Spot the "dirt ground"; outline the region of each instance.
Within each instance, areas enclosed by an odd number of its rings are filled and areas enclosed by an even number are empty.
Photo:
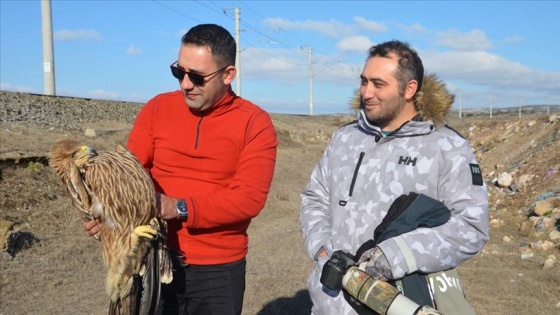
[[[36,127],[33,121],[1,124],[0,156],[2,160],[0,182],[0,220],[13,222],[12,231],[32,235],[34,242],[12,256],[4,250],[0,255],[0,315],[23,314],[106,314],[108,303],[104,290],[104,271],[98,242],[84,235],[79,217],[72,207],[68,195],[50,168],[42,165],[53,142],[69,136],[76,137],[101,150],[113,148],[116,143],[126,143],[130,121],[111,120],[92,123],[88,127],[121,129],[93,138],[85,137],[83,130]],[[528,221],[526,211],[542,195],[548,192],[560,194],[560,122],[549,123],[546,115],[523,116],[505,116],[492,119],[476,117],[450,120],[451,125],[469,139],[476,153],[489,186],[491,225],[491,239],[482,252],[458,268],[468,298],[478,314],[560,314],[560,261],[548,269],[543,269],[544,262],[551,254],[560,259],[559,247],[542,250],[530,245],[547,239],[550,230],[526,232],[520,229],[521,224]],[[306,287],[306,279],[313,265],[305,254],[298,221],[300,194],[333,131],[352,118],[337,116],[301,116],[272,114],[280,143],[275,175],[267,203],[260,215],[253,221],[249,230],[250,244],[244,314],[309,314],[311,305]],[[515,191],[493,186],[490,180],[503,172],[509,172],[517,181],[524,173],[534,176]],[[523,260],[520,255],[529,249],[533,256]]]

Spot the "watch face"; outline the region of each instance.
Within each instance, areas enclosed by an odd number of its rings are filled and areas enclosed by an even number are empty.
[[[177,210],[179,214],[179,216],[187,216],[187,209],[185,200],[181,199],[177,201]]]

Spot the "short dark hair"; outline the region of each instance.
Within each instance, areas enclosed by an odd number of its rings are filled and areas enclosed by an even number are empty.
[[[191,28],[182,38],[182,44],[185,45],[190,44],[198,46],[205,46],[209,47],[219,67],[222,67],[228,65],[235,65],[236,53],[236,45],[235,41],[229,32],[224,28],[215,24],[201,24]]]
[[[403,42],[396,40],[392,40],[372,46],[369,50],[369,54],[367,59],[377,56],[384,57],[388,57],[393,52],[398,58],[398,62],[399,68],[395,76],[399,84],[400,91],[403,93],[407,82],[414,79],[418,82],[417,92],[421,91],[424,72],[422,61],[415,50],[410,47],[408,43]]]

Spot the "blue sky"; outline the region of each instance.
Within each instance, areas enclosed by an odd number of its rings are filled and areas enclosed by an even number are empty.
[[[359,85],[359,78],[369,46],[391,39],[407,41],[416,49],[423,60],[426,71],[436,73],[456,96],[455,108],[476,108],[517,106],[521,104],[560,104],[560,18],[560,2],[552,1],[52,1],[56,87],[56,95],[140,102],[145,102],[158,93],[179,89],[177,81],[171,76],[169,65],[176,60],[181,36],[192,26],[202,23],[216,23],[225,27],[235,36],[234,7],[240,9],[241,67],[241,95],[273,113],[309,114],[310,110],[310,68],[313,74],[313,114],[348,113],[349,101]],[[0,89],[43,94],[44,90],[43,71],[42,14],[40,1],[0,1]],[[309,56],[311,47],[312,67]],[[232,86],[237,91],[235,80]]]

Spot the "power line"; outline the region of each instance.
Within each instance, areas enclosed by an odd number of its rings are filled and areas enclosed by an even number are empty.
[[[308,46],[310,43],[305,42],[283,28],[272,22],[268,20],[268,23],[276,27],[276,30],[279,30],[299,41],[302,45],[298,45],[298,47],[293,47],[280,41],[277,39],[273,38],[247,23],[242,20],[242,24],[250,26],[252,31],[253,30],[265,37],[273,41],[278,42],[278,44],[290,50],[292,50],[303,57],[307,57],[307,53],[303,52],[300,48],[302,46]],[[267,18],[263,16],[241,1],[237,1],[245,8],[252,12],[254,14],[267,21]],[[329,63],[335,66],[339,64],[341,60],[335,59],[332,61],[324,61],[325,63]],[[316,74],[326,71],[326,69],[318,72]]]
[[[256,15],[266,20],[267,18],[261,15],[257,12],[241,1],[237,1],[250,11],[254,13]],[[288,35],[292,36],[294,39],[298,40],[301,44],[305,45],[308,43],[306,43],[292,34],[275,25],[278,29],[285,31]],[[269,21],[270,24],[274,25],[274,23],[272,23]]]
[[[254,30],[263,36],[268,38],[276,42],[287,49],[292,50],[297,54],[303,57],[307,57],[307,53],[302,51],[300,48],[302,46],[308,46],[312,43],[305,42],[288,31],[269,20],[253,9],[246,4],[241,1],[237,1],[244,7],[254,14],[267,21],[278,30],[279,30],[288,35],[299,41],[303,45],[297,45],[300,47],[293,47],[288,45],[261,32],[255,28],[252,29]],[[313,76],[317,76],[319,74],[337,67],[342,63],[338,58],[328,57],[327,60],[319,60],[316,56],[314,64],[319,65],[324,69],[315,72]],[[242,21],[243,24],[250,25],[247,23]]]
[[[194,21],[198,23],[202,23],[201,21],[187,15],[183,14],[183,13],[176,10],[155,0],[152,0],[152,1],[161,6],[182,16]]]
[[[222,9],[223,8],[216,4],[211,1],[202,1],[196,0],[194,1],[201,5],[213,11],[218,13],[222,13],[226,15],[227,15],[226,11]],[[217,10],[212,8],[205,4],[206,3],[210,3],[217,7]]]
[[[280,57],[270,52],[256,46],[257,43],[262,42],[263,38],[267,39],[269,42],[273,42],[303,58],[307,58],[308,54],[301,49],[301,45],[294,47],[279,39],[271,36],[271,34],[279,31],[288,35],[305,46],[311,45],[305,42],[290,32],[270,21],[267,22],[275,28],[267,34],[263,31],[242,19],[239,20],[240,24],[244,27],[240,31],[248,32],[253,31],[262,37],[255,41],[247,40],[245,36],[240,37],[240,41],[246,45],[240,52],[244,51],[248,48],[252,48],[274,59],[298,66],[303,66],[309,64],[306,62],[295,62],[284,57]],[[315,55],[313,63],[319,67],[313,76],[317,76],[319,74],[334,68],[340,67],[340,60],[329,57],[321,59]],[[196,3],[209,10],[219,14],[224,15],[232,20],[236,19],[228,11],[228,9],[221,7],[213,1],[205,1],[195,0]],[[175,9],[156,0],[151,0],[155,3],[175,13],[198,23],[204,22],[185,14]],[[253,14],[265,20],[268,19],[242,1],[238,1],[242,6]]]

